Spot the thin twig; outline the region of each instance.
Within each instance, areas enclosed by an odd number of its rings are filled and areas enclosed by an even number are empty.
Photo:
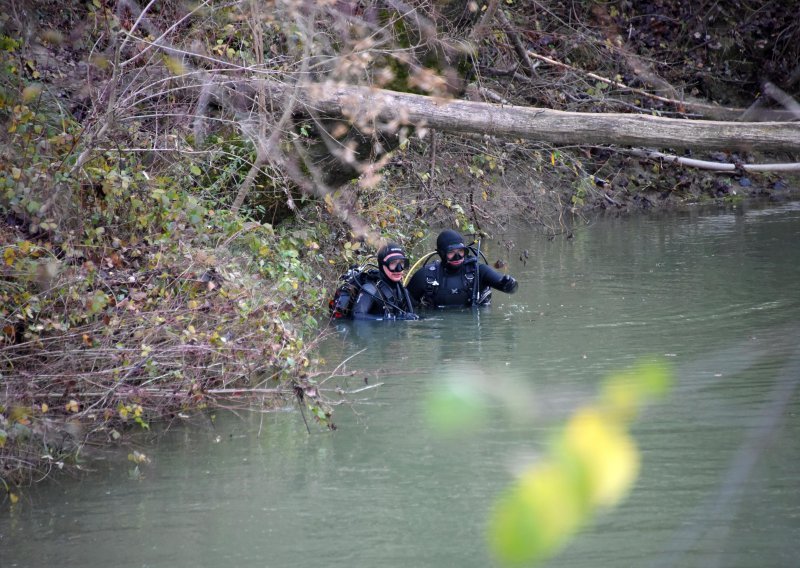
[[[536,76],[536,67],[531,60],[529,55],[518,35],[514,30],[503,9],[497,12],[497,18],[501,23],[506,34],[511,40],[515,51],[527,75],[530,77]]]
[[[470,40],[478,42],[482,40],[483,37],[495,16],[496,11],[499,4],[499,0],[490,0],[479,23],[473,29],[470,34]]]
[[[618,88],[626,90],[658,101],[663,102],[679,107],[686,107],[699,110],[702,109],[711,112],[723,112],[727,114],[738,116],[742,113],[744,109],[740,109],[685,101],[673,99],[653,94],[641,89],[631,87],[623,83],[609,79],[593,73],[579,69],[575,67],[539,54],[529,50],[527,53],[531,56],[552,65],[578,73]]]

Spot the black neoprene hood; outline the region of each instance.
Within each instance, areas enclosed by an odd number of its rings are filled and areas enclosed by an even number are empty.
[[[463,236],[454,230],[448,229],[441,232],[438,237],[436,249],[442,259],[444,259],[447,252],[454,249],[461,248],[466,248]]]
[[[403,248],[397,243],[390,242],[385,245],[378,251],[377,256],[378,265],[382,267],[387,257],[398,258],[406,258]]]

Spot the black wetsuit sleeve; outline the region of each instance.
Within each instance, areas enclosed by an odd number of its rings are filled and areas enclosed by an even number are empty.
[[[510,276],[499,273],[489,266],[485,264],[479,264],[480,284],[481,288],[488,286],[504,292],[510,292],[516,290],[516,281]]]
[[[375,320],[384,319],[384,306],[376,286],[372,282],[368,282],[363,285],[357,297],[352,313],[355,320]]]

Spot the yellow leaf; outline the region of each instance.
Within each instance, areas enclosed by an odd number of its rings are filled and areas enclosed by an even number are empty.
[[[46,30],[41,33],[41,39],[45,41],[54,45],[58,45],[63,43],[63,36],[60,31],[54,30]]]
[[[9,496],[10,500],[12,505],[16,504],[19,500],[19,496],[18,495],[14,493],[10,493]]]
[[[128,460],[133,462],[137,464],[144,463],[149,463],[150,460],[145,454],[135,450],[130,454],[128,456]]]
[[[41,408],[42,413],[47,413],[49,409],[49,405],[48,407],[47,403],[42,403]]]
[[[22,98],[25,103],[28,103],[38,98],[42,91],[41,85],[31,85],[24,88],[22,94]]]
[[[12,176],[10,177],[15,180],[19,180],[22,172],[20,168],[14,167],[12,167],[11,172]]]
[[[29,421],[27,419],[31,412],[28,407],[21,406],[17,406],[12,408],[8,416],[8,417],[12,423],[15,422],[26,423]]]
[[[550,158],[551,165],[555,166],[555,161],[556,161],[554,153],[551,153]]]
[[[77,413],[79,410],[79,404],[76,400],[72,399],[65,405],[65,410],[68,412]]]
[[[488,201],[488,193],[485,191],[482,192],[482,197],[484,201]]]
[[[490,527],[491,545],[498,557],[509,563],[536,562],[554,554],[579,526],[583,516],[575,488],[570,485],[570,476],[558,465],[546,462],[524,474],[499,503],[493,514]]]
[[[631,488],[638,475],[640,463],[638,451],[631,437],[616,421],[592,408],[580,410],[570,421],[565,432],[565,458],[576,465],[590,505],[612,506],[619,502]]]
[[[181,75],[185,73],[185,68],[181,61],[174,57],[168,56],[164,56],[163,60],[164,64],[170,72],[174,75]]]

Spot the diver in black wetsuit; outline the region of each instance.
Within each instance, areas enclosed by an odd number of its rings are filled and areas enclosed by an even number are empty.
[[[414,312],[412,303],[407,290],[402,284],[404,271],[407,269],[409,262],[401,247],[394,243],[389,243],[380,249],[377,255],[378,269],[378,277],[365,281],[359,292],[352,310],[352,317],[356,320],[383,320],[388,319],[415,320],[420,318]]]
[[[414,303],[427,307],[436,307],[486,305],[490,302],[492,288],[511,294],[517,291],[518,282],[511,276],[498,273],[486,264],[481,264],[476,256],[467,256],[467,247],[462,236],[457,232],[449,229],[441,232],[437,239],[437,251],[441,260],[423,267],[414,274],[408,286],[408,291]],[[477,303],[475,295],[475,281],[476,275],[478,279],[477,286]]]

